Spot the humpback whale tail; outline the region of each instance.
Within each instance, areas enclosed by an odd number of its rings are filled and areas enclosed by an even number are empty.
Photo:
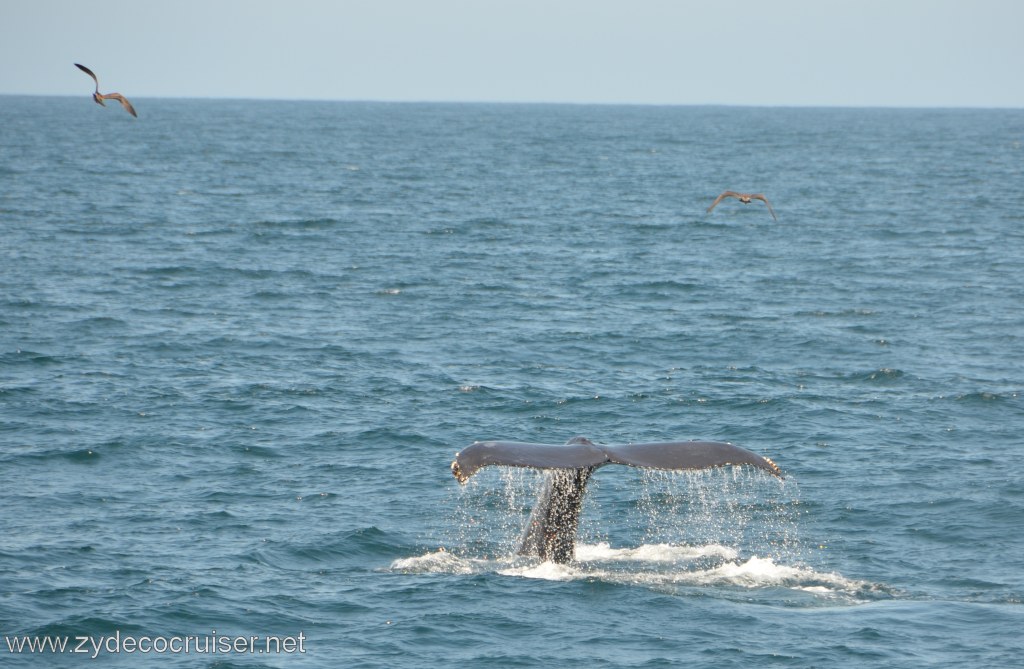
[[[482,467],[493,465],[534,468],[548,470],[545,481],[520,543],[519,554],[532,555],[559,563],[572,561],[581,506],[587,482],[595,469],[610,464],[669,470],[703,469],[736,465],[750,465],[782,478],[781,470],[769,459],[727,442],[691,441],[657,442],[617,445],[598,445],[583,437],[576,436],[563,445],[500,441],[478,441],[458,453],[451,465],[453,476],[463,484]]]

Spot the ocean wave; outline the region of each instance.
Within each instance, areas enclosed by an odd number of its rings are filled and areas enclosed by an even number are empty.
[[[322,540],[309,542],[297,541],[277,541],[265,540],[260,547],[252,550],[246,554],[246,558],[253,563],[284,571],[303,571],[312,568],[318,569],[335,567],[353,560],[361,564],[382,557],[390,557],[408,550],[410,545],[400,533],[386,532],[374,526],[369,526],[341,533],[326,541]]]
[[[329,229],[339,225],[341,221],[332,217],[312,217],[308,218],[301,218],[277,220],[261,220],[254,223],[253,227],[257,229],[269,229],[273,230],[278,229],[291,230],[314,229]]]
[[[950,397],[955,401],[967,404],[975,404],[982,405],[1001,402],[1011,399],[1015,399],[1019,397],[1019,392],[1006,392],[1004,393],[992,391],[975,391],[957,394]]]
[[[15,446],[7,449],[7,453],[0,454],[0,462],[15,464],[19,462],[39,462],[57,464],[63,462],[82,464],[97,464],[102,457],[100,451],[90,447],[59,447]]]
[[[864,382],[882,385],[898,381],[906,375],[902,370],[884,367],[875,370],[850,374],[847,378],[852,381],[859,382]]]

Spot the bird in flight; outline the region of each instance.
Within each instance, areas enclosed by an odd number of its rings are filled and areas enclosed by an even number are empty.
[[[104,100],[110,99],[120,102],[124,109],[134,117],[137,117],[137,113],[131,104],[124,96],[119,93],[100,94],[99,90],[97,77],[90,69],[81,64],[75,63],[78,68],[93,78],[96,85],[96,89],[93,95],[94,101],[101,106],[105,106]]]
[[[762,194],[750,194],[742,193],[726,190],[720,194],[706,211],[709,213],[724,199],[728,197],[736,198],[741,202],[748,205],[754,199],[763,201],[766,205],[774,220],[777,221],[777,217],[771,205],[766,197]]]

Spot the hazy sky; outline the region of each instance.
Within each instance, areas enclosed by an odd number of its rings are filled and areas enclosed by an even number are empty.
[[[0,0],[0,94],[90,95],[92,82],[72,65],[80,61],[99,74],[102,92],[119,91],[130,97],[239,97],[303,99],[782,105],[1024,107],[1024,0],[282,0]]]

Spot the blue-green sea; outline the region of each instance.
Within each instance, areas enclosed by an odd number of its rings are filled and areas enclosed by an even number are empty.
[[[139,118],[76,98],[0,96],[0,637],[2,666],[459,668],[562,667],[1020,667],[1024,641],[1024,111],[450,104],[133,99]],[[673,473],[612,466],[596,471],[586,498],[575,561],[561,566],[515,555],[539,479],[533,470],[488,468],[461,487],[448,469],[455,453],[477,439],[562,443],[577,434],[607,444],[690,439],[729,441],[775,460],[786,479],[742,468]],[[766,194],[776,213],[731,199],[704,211],[723,189]]]

